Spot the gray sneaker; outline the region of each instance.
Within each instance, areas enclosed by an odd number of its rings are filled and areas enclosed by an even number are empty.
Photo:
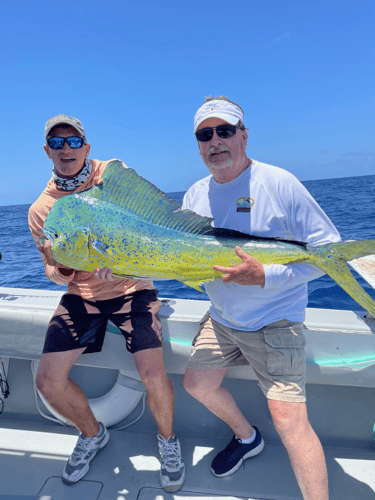
[[[70,485],[74,484],[84,477],[89,471],[91,460],[96,456],[99,451],[105,447],[109,440],[109,434],[104,425],[100,422],[100,430],[97,436],[91,438],[87,438],[80,434],[76,445],[64,468],[62,476],[62,480],[65,484]]]
[[[178,491],[183,485],[185,478],[185,466],[181,456],[181,449],[179,441],[175,436],[166,440],[159,434],[157,436],[160,456],[161,458],[160,481],[161,485],[165,491],[170,492]]]

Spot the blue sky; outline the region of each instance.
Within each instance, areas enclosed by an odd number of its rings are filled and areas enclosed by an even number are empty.
[[[248,156],[289,170],[302,180],[375,174],[374,116],[375,62],[375,4],[374,0],[244,1],[178,1],[78,0],[74,2],[23,1],[1,2],[0,37],[0,112],[1,134],[0,205],[33,203],[50,177],[52,165],[43,150],[45,121],[60,112],[80,118],[84,124],[91,147],[91,158],[105,159],[119,158],[165,192],[184,191],[194,182],[208,174],[199,154],[193,131],[193,116],[206,95],[226,95],[241,105],[245,112],[245,123],[249,130]]]

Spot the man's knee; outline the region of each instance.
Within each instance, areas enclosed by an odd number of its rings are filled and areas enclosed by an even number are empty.
[[[195,370],[187,369],[185,373],[184,380],[183,384],[185,389],[190,395],[199,400],[203,399],[205,392],[209,389],[204,387],[204,385],[200,379],[197,375]]]
[[[54,395],[64,391],[69,380],[68,375],[69,371],[62,370],[58,370],[55,368],[53,363],[44,363],[41,359],[36,376],[36,386],[41,393],[45,396],[47,400],[50,400]]]
[[[164,366],[155,365],[157,366],[148,366],[138,369],[140,377],[147,389],[155,385],[161,386],[166,380],[169,380],[168,376],[165,370]]]
[[[36,385],[38,389],[46,398],[48,400],[52,398],[54,394],[55,394],[62,390],[63,386],[63,381],[55,376],[50,372],[46,370],[39,369],[36,376]]]
[[[41,357],[36,378],[36,385],[39,391],[48,399],[48,396],[65,390],[69,381],[68,375],[73,365],[85,350],[87,348],[83,348],[72,351],[68,351],[48,353],[43,353]]]
[[[184,388],[189,394],[193,395],[192,393],[194,389],[193,385],[189,377],[185,371],[185,373],[183,383]]]
[[[280,435],[287,435],[290,433],[296,434],[299,429],[309,425],[308,420],[306,407],[306,403],[296,403],[272,400],[268,400],[268,404],[274,425]]]
[[[162,348],[151,348],[136,352],[133,357],[134,357],[135,365],[143,383],[147,386],[149,385],[160,384],[169,379],[164,366]]]

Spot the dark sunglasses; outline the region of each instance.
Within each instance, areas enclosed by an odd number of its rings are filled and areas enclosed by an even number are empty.
[[[246,128],[228,124],[223,124],[216,127],[203,128],[199,130],[194,134],[199,142],[207,142],[211,140],[214,134],[215,129],[219,138],[223,139],[227,139],[235,135],[237,129],[244,130]]]
[[[71,149],[77,149],[82,147],[85,142],[83,138],[81,137],[69,137],[65,138],[59,137],[52,137],[47,140],[47,143],[50,148],[55,150],[56,149],[61,149],[64,147],[65,141]]]

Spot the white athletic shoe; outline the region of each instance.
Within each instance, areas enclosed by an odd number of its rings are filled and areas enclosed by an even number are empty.
[[[109,434],[105,426],[100,422],[100,430],[97,436],[91,438],[87,438],[80,434],[76,445],[72,454],[65,465],[62,476],[62,480],[65,484],[70,485],[74,484],[84,477],[88,473],[92,459],[105,447],[109,440]]]
[[[159,434],[157,436],[160,456],[161,458],[160,481],[161,485],[165,491],[170,492],[178,491],[183,485],[185,478],[185,466],[181,456],[181,449],[179,441],[175,436],[166,440]]]

